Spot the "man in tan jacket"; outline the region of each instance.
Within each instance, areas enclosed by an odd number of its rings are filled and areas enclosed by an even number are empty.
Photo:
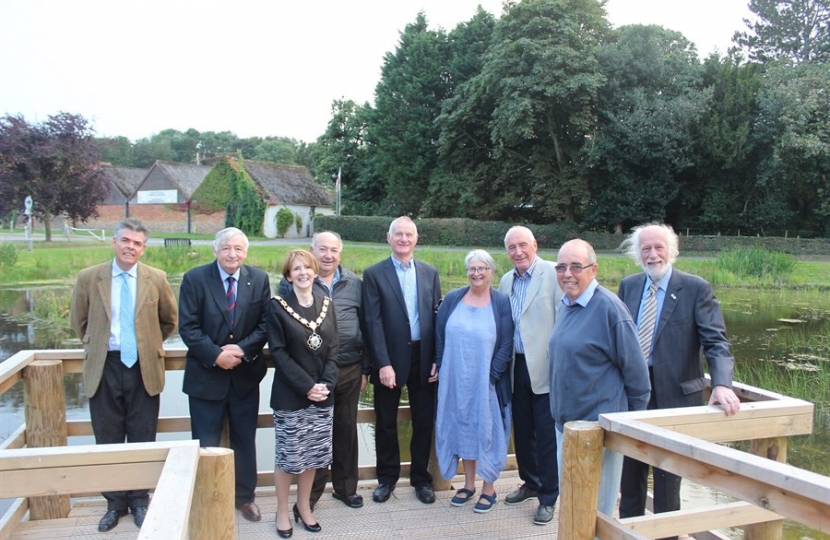
[[[71,325],[83,343],[85,350],[83,376],[85,391],[89,399],[91,421],[97,444],[155,441],[160,401],[159,395],[164,387],[165,372],[163,342],[176,330],[178,313],[177,304],[164,272],[138,262],[145,250],[148,230],[140,220],[128,217],[117,224],[113,241],[114,259],[83,270],[79,273],[72,296]],[[131,511],[137,526],[141,528],[149,503],[147,489],[102,493],[107,500],[107,511],[97,527],[100,532],[109,531],[118,524],[119,519]]]

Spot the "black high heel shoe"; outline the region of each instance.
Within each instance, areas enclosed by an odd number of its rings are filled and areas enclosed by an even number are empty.
[[[307,524],[302,518],[299,513],[296,503],[293,507],[293,512],[295,520],[295,523],[302,522],[305,529],[309,532],[316,533],[321,531],[321,527],[319,523],[311,524]]]
[[[276,526],[276,531],[279,537],[282,538],[291,538],[293,534],[293,527],[288,527],[290,528],[286,530],[282,530],[277,527]],[[275,527],[276,525],[276,519],[275,521]]]

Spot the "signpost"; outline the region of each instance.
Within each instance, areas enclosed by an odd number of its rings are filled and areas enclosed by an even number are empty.
[[[32,216],[33,200],[31,196],[27,196],[24,200],[24,207],[25,225],[24,223],[25,234],[26,242],[27,240],[28,251],[33,251],[32,238],[32,224],[33,220]]]

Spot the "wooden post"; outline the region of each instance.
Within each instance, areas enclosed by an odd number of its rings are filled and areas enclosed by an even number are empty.
[[[787,463],[787,449],[788,439],[784,437],[771,438],[751,440],[750,453],[754,455],[764,457],[782,463]],[[763,523],[748,525],[744,527],[744,536],[745,540],[782,540],[783,536],[783,519]]]
[[[235,488],[234,452],[228,448],[209,447],[201,449],[189,522],[188,535],[191,540],[236,540]]]
[[[436,491],[444,491],[452,489],[452,484],[451,480],[445,480],[441,473],[435,449],[435,437],[433,435],[430,453],[430,459],[428,465],[428,470],[432,478],[433,489]]]
[[[562,467],[560,471],[560,505],[558,539],[563,540],[594,540],[596,532],[598,494],[601,472],[604,432],[597,422],[578,421],[565,424]]]
[[[62,360],[42,360],[33,362],[24,369],[24,405],[26,440],[27,447],[31,448],[67,446],[67,432]],[[67,518],[70,510],[69,495],[51,495],[40,497],[34,497],[29,499],[30,520]]]

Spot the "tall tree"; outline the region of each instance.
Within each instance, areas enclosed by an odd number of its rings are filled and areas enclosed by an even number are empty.
[[[701,68],[694,45],[677,32],[657,26],[632,25],[622,27],[615,32],[616,39],[599,49],[597,55],[607,83],[601,91],[597,109],[598,127],[590,152],[592,166],[591,201],[587,216],[589,226],[625,230],[638,223],[667,219],[667,207],[681,195],[681,173],[694,163],[691,141],[691,131],[711,92],[701,91]]]
[[[830,0],[749,0],[748,8],[757,16],[755,20],[743,19],[749,30],[734,33],[733,40],[748,55],[750,60],[762,63],[779,60],[789,60],[797,63],[811,61],[826,62],[830,57]]]
[[[74,221],[84,221],[90,217],[97,216],[96,208],[108,194],[106,177],[100,166],[100,154],[91,128],[82,116],[62,112],[51,116],[41,124],[30,124],[21,116],[6,116],[0,120],[0,216],[17,207],[22,207],[25,196],[31,196],[34,202],[33,214],[44,223],[46,241],[52,241],[51,218],[62,214]]]
[[[469,82],[468,102],[458,107],[472,111],[481,106],[490,106],[490,136],[495,158],[500,161],[498,178],[491,178],[492,183],[511,186],[506,189],[515,199],[502,201],[503,208],[514,218],[550,220],[574,219],[581,210],[587,196],[582,149],[586,139],[593,132],[595,119],[593,111],[598,91],[604,81],[594,54],[609,30],[602,3],[597,0],[525,0],[505,3],[505,12],[496,24],[492,41],[480,74]]]
[[[451,82],[448,76],[448,50],[446,34],[441,30],[429,30],[424,12],[418,14],[414,22],[406,26],[394,53],[386,53],[381,72],[381,79],[375,88],[375,106],[371,114],[367,137],[370,144],[371,164],[367,172],[372,174],[370,181],[384,185],[386,198],[382,205],[384,212],[392,215],[411,214],[418,215],[427,194],[429,179],[436,166],[438,130],[434,122],[440,111],[442,101],[447,97]]]

